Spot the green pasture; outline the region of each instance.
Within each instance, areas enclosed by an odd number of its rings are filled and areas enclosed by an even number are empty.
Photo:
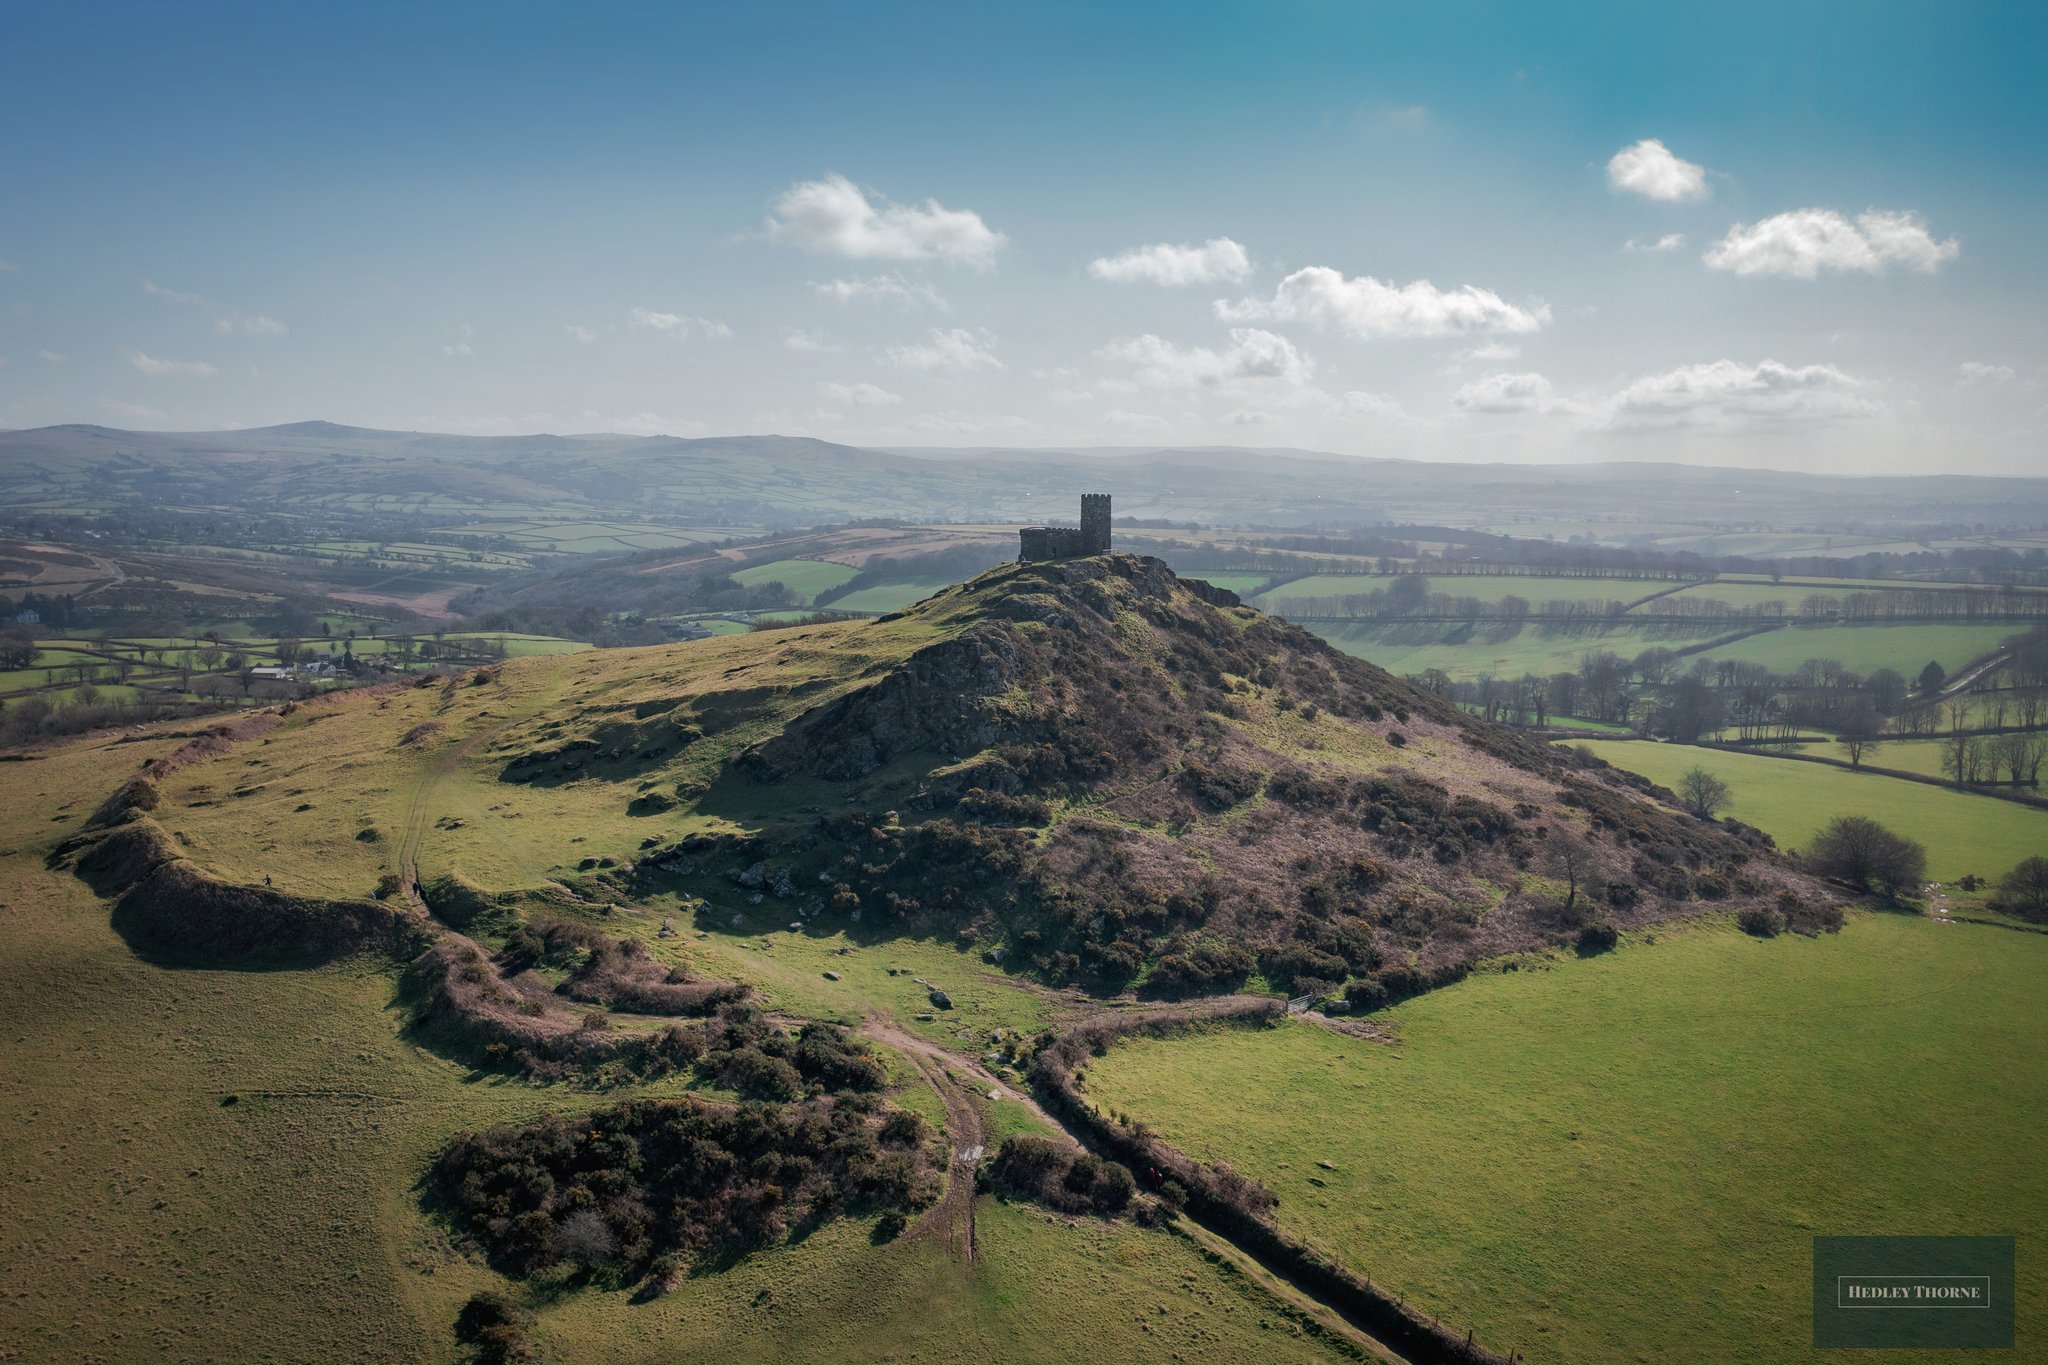
[[[1430,592],[1494,603],[1513,595],[1536,605],[1551,601],[1579,603],[1629,602],[1673,584],[1659,580],[1502,575],[1427,575]],[[1260,608],[1284,614],[1287,604],[1306,598],[1322,598],[1385,591],[1397,576],[1373,574],[1328,574],[1311,576],[1284,583],[1258,595]]]
[[[1929,660],[1940,662],[1949,673],[1998,648],[2008,638],[2024,630],[2019,624],[1937,624],[1784,626],[1704,651],[1705,658],[1760,663],[1779,673],[1789,673],[1808,658],[1834,658],[1851,670],[1865,675],[1880,668],[1892,668],[1911,679]]]
[[[1592,741],[1586,745],[1604,760],[1671,788],[1682,773],[1697,765],[1722,778],[1734,793],[1728,815],[1769,832],[1782,848],[1798,849],[1837,815],[1865,815],[1926,845],[1930,876],[1947,882],[1968,874],[1999,878],[2025,856],[2048,853],[2048,812],[1995,798],[1825,765],[1760,755],[1644,741]]]
[[[1628,941],[1609,955],[1477,976],[1374,1017],[1395,1041],[1372,1041],[1307,1022],[1121,1045],[1088,1068],[1087,1090],[1096,1103],[1142,1120],[1199,1158],[1226,1160],[1279,1194],[1279,1221],[1484,1344],[1534,1362],[1731,1361],[1773,1365],[1828,1358],[1811,1350],[1811,1238],[1833,1233],[2018,1234],[2021,1342],[2048,1334],[2048,1281],[2031,1274],[2048,1220],[2048,1172],[2028,1135],[2048,1127],[2048,1017],[2039,1007],[2048,937],[1892,914],[1857,913],[1840,935],[1755,941],[1720,920]],[[1886,1352],[1904,1362],[1944,1357]]]
[[[1045,1365],[1085,1358],[1226,1365],[1249,1359],[1304,1365],[1355,1358],[1309,1321],[1176,1235],[978,1200],[972,1268],[938,1235],[874,1245],[870,1218],[844,1219],[646,1300],[628,1288],[509,1284],[468,1253],[418,1204],[419,1184],[435,1153],[455,1133],[618,1100],[622,1093],[530,1084],[467,1070],[415,1044],[394,1004],[395,968],[367,961],[313,971],[245,972],[157,967],[136,956],[110,927],[107,906],[43,855],[82,821],[119,777],[178,741],[65,745],[14,767],[0,828],[0,900],[12,906],[0,990],[19,1025],[0,1036],[0,1205],[8,1235],[0,1240],[0,1356],[28,1361],[246,1360],[455,1364],[473,1359],[451,1331],[462,1302],[482,1289],[505,1289],[535,1312],[542,1359],[644,1362],[685,1360],[1012,1362]],[[1006,1101],[991,1117],[999,1133],[1029,1126]],[[928,1091],[904,1091],[904,1104],[932,1112]]]
[[[1699,634],[1680,634],[1664,629],[1602,624],[1573,627],[1540,625],[1386,624],[1311,623],[1308,627],[1341,650],[1404,676],[1439,668],[1456,680],[1469,681],[1487,673],[1504,679],[1576,670],[1586,654],[1608,651],[1628,659],[1654,646],[1675,649],[1699,644],[1725,632],[1704,630]]]
[[[883,613],[905,609],[951,584],[935,580],[915,580],[881,584],[860,589],[833,600],[829,605],[834,610]]]
[[[1887,666],[1911,678],[1932,658],[1951,672],[1996,649],[2020,628],[2012,624],[1784,625],[1706,648],[1710,641],[1735,633],[1728,625],[1704,622],[1696,626],[1637,626],[1603,622],[1574,625],[1539,623],[1407,623],[1385,621],[1350,623],[1311,622],[1308,627],[1345,652],[1364,658],[1401,676],[1437,668],[1460,680],[1474,680],[1485,673],[1504,678],[1577,669],[1584,655],[1607,650],[1627,660],[1653,647],[1691,651],[1685,656],[1761,663],[1780,673],[1790,673],[1809,658],[1830,658],[1863,675]]]
[[[780,582],[801,601],[808,603],[820,593],[843,584],[856,575],[858,571],[849,566],[830,561],[814,560],[781,560],[740,570],[731,575],[736,582],[751,587],[770,582]]]

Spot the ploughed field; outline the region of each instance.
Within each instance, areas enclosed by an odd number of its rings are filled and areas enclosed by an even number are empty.
[[[1777,1363],[1828,1358],[1810,1350],[1810,1238],[1833,1233],[2017,1234],[2022,1265],[2037,1262],[2048,1217],[2048,1172],[2032,1136],[2048,1128],[2047,936],[1889,913],[1857,913],[1840,934],[1758,941],[1714,920],[1625,940],[1614,953],[1477,976],[1372,1017],[1390,1037],[1378,1042],[1305,1021],[1124,1044],[1090,1065],[1086,1087],[1095,1104],[1148,1124],[1194,1157],[1226,1160],[1279,1194],[1279,1221],[1421,1306],[1537,1362],[1727,1360]],[[2048,1333],[2048,1282],[2021,1272],[2018,1333],[2023,1343]]]

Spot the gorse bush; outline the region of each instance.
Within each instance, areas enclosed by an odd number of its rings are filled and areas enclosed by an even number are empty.
[[[642,1100],[596,1111],[578,1120],[553,1115],[530,1126],[460,1134],[434,1164],[434,1182],[462,1228],[511,1273],[528,1274],[559,1264],[642,1272],[664,1254],[739,1254],[781,1239],[794,1220],[818,1222],[850,1209],[913,1210],[935,1200],[942,1182],[922,1145],[880,1140],[886,1120],[873,1100],[846,1095],[783,1106],[721,1106],[694,1100]]]
[[[1123,1211],[1136,1191],[1136,1182],[1127,1168],[1046,1137],[1023,1135],[1006,1138],[986,1171],[989,1186],[1011,1197],[1027,1199],[1067,1213],[1085,1213],[1110,1216]]]

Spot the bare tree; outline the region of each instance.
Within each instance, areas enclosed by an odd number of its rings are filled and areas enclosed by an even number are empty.
[[[1878,747],[1883,729],[1882,717],[1872,710],[1853,710],[1843,717],[1838,731],[1837,744],[1849,758],[1852,769],[1860,767],[1860,761]]]
[[[1593,868],[1593,851],[1587,842],[1564,829],[1552,829],[1543,846],[1543,863],[1547,870],[1567,883],[1567,897],[1563,908],[1568,912],[1574,909],[1582,881]]]
[[[1733,792],[1726,782],[1703,767],[1696,765],[1679,776],[1676,792],[1685,808],[1700,819],[1711,820],[1733,803]]]

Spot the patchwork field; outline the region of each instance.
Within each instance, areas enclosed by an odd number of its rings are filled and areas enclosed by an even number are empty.
[[[1515,677],[1576,669],[1584,655],[1604,650],[1629,659],[1652,647],[1692,651],[1686,656],[1759,662],[1786,674],[1808,659],[1830,658],[1863,675],[1885,666],[1912,677],[1932,658],[1951,672],[1995,649],[2022,628],[2016,624],[1786,625],[1706,648],[1715,639],[1733,633],[1724,625],[1677,626],[1563,625],[1496,623],[1310,623],[1310,627],[1337,647],[1404,676],[1436,668],[1463,682],[1480,676]]]
[[[2048,963],[2048,936],[1865,912],[1838,935],[1756,941],[1719,922],[1627,943],[1609,955],[1478,977],[1375,1016],[1399,1041],[1384,1045],[1304,1022],[1118,1046],[1089,1069],[1095,1103],[1132,1114],[1197,1156],[1226,1159],[1279,1193],[1281,1221],[1425,1308],[1518,1346],[1530,1362],[1822,1360],[1810,1341],[1810,1240],[1815,1234],[1876,1232],[2017,1234],[2022,1265],[2037,1263],[2048,1215],[2048,1170],[2016,1135],[2048,1123],[2048,1018],[2036,1006]],[[2020,1338],[2038,1341],[2048,1326],[2048,1283],[2021,1270]],[[1720,1286],[1716,1294],[1674,1293],[1686,1283]]]
[[[1587,745],[1603,759],[1669,787],[1692,766],[1703,767],[1728,783],[1735,799],[1727,814],[1769,832],[1782,848],[1797,849],[1837,815],[1862,814],[1922,842],[1927,847],[1929,876],[1946,882],[1971,873],[1996,879],[2024,857],[2048,851],[2048,812],[1989,797],[1820,764],[1653,742],[1592,740]]]

